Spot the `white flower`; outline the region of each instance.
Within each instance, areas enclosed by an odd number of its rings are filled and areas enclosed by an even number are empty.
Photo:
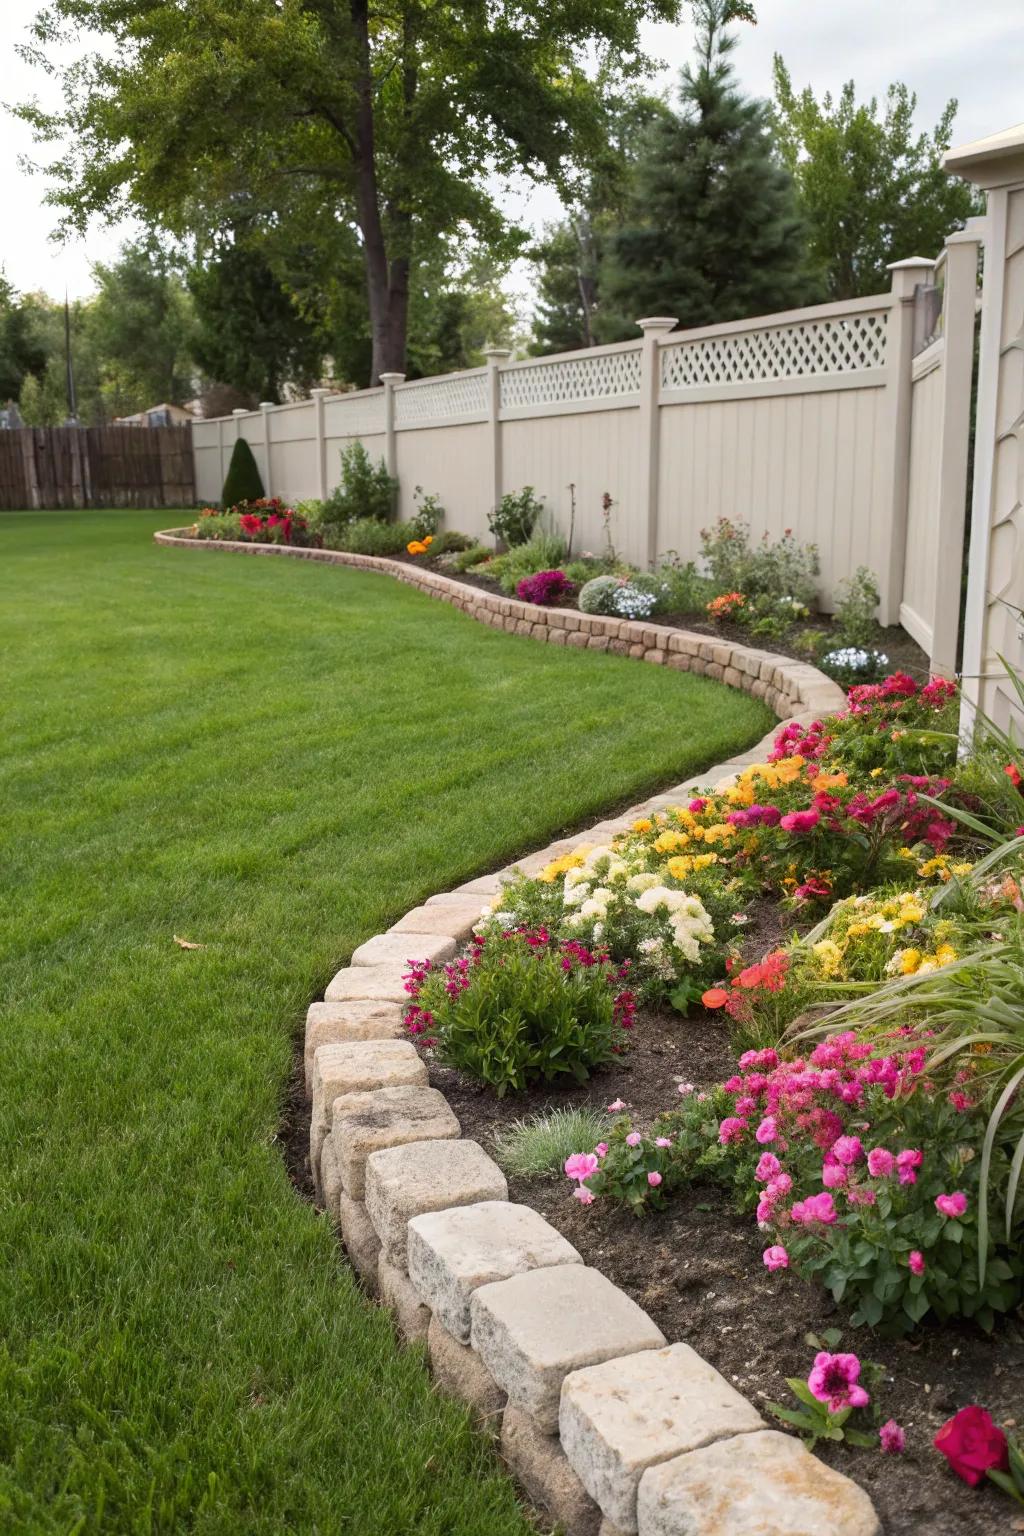
[[[630,877],[627,882],[627,889],[633,892],[642,893],[658,885],[658,876],[650,872],[641,872]]]
[[[657,884],[643,891],[636,901],[636,905],[639,910],[649,914],[661,911],[673,912],[677,910],[682,894]]]

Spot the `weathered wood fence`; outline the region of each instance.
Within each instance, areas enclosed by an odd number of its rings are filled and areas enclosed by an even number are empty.
[[[95,428],[69,427],[0,430],[0,508],[7,510],[46,508],[190,506],[195,500],[191,428],[174,426],[151,428],[111,426]]]

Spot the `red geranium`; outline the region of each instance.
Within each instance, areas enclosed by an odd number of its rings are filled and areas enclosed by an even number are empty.
[[[990,1470],[1007,1471],[1009,1465],[1007,1439],[1004,1433],[993,1421],[988,1411],[977,1405],[969,1405],[958,1412],[941,1427],[934,1439],[934,1445],[946,1458],[951,1468],[960,1478],[973,1487],[981,1483]]]

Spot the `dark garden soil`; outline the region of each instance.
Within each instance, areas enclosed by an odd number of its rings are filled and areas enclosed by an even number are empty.
[[[682,629],[776,653],[801,661],[808,660],[795,643],[803,633],[811,630],[833,632],[831,616],[816,613],[806,624],[794,625],[786,639],[768,639],[754,636],[740,626],[727,622],[713,622],[703,613],[657,615],[649,622],[661,626]],[[905,671],[918,680],[927,680],[930,674],[928,657],[912,638],[898,625],[880,629],[877,648],[888,657],[888,671]],[[448,572],[440,562],[404,555],[394,557],[402,563],[431,570],[477,590],[500,596],[506,596],[495,581],[472,570],[462,573]],[[559,606],[576,607],[567,603]]]

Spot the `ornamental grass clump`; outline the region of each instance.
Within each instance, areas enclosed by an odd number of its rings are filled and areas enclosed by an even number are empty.
[[[522,1091],[534,1083],[568,1077],[580,1083],[621,1052],[634,1021],[635,999],[628,983],[630,965],[615,965],[604,951],[591,950],[581,943],[557,939],[542,927],[493,932],[474,937],[469,954],[435,969],[430,962],[414,963],[404,983],[411,1000],[404,1017],[407,1029],[420,1044],[435,1051],[437,1059],[491,1085],[499,1096]]]

